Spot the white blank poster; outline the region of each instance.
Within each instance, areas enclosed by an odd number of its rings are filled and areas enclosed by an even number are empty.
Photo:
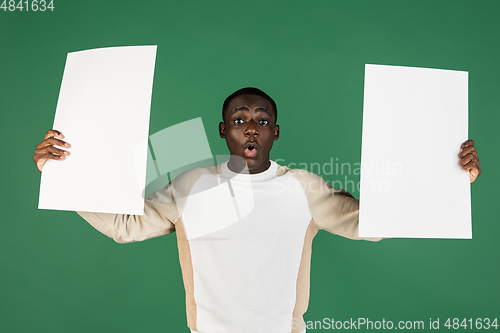
[[[359,233],[361,237],[453,238],[472,238],[469,174],[461,169],[458,163],[459,146],[468,139],[468,72],[379,65],[366,65],[363,116],[360,198],[360,226]]]
[[[156,52],[156,46],[130,46],[87,50],[68,54],[64,71],[53,128],[62,132],[65,136],[64,140],[70,143],[70,155],[61,161],[48,160],[43,169],[39,201],[39,208],[48,209],[142,215],[144,206],[142,194],[145,185],[148,133],[153,80]],[[137,182],[138,178],[144,180],[140,186]]]

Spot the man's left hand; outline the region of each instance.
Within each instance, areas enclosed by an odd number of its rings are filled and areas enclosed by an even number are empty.
[[[462,169],[469,172],[470,176],[470,183],[473,183],[476,179],[481,173],[481,169],[480,167],[478,155],[475,147],[474,146],[474,140],[467,140],[461,145],[460,150],[458,155],[459,159],[459,163]]]

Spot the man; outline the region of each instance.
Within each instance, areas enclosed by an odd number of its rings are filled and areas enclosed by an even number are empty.
[[[220,137],[225,139],[231,156],[228,162],[208,168],[195,168],[180,175],[163,189],[156,192],[146,199],[144,215],[140,216],[82,212],[78,213],[98,230],[120,243],[144,240],[176,231],[186,296],[188,326],[194,332],[206,333],[241,332],[295,333],[304,331],[302,315],[306,312],[309,296],[309,276],[312,239],[320,228],[351,239],[358,239],[358,216],[359,202],[345,191],[335,189],[315,174],[278,165],[269,159],[270,150],[279,136],[276,104],[267,94],[255,88],[242,88],[228,97],[223,106],[223,121],[219,125]],[[69,152],[53,146],[68,147],[59,131],[49,130],[43,142],[36,146],[34,160],[40,172],[47,159],[63,160]],[[460,145],[459,162],[464,170],[469,171],[472,183],[481,172],[474,142],[469,140]]]

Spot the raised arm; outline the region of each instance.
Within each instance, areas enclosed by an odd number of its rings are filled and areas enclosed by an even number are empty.
[[[311,214],[314,221],[318,228],[351,239],[360,239],[374,241],[378,241],[383,238],[363,238],[359,237],[359,200],[355,199],[351,194],[343,190],[335,189],[318,175],[302,170],[293,169],[289,171],[303,186]]]
[[[136,215],[114,214],[87,212],[76,212],[96,229],[105,235],[113,239],[119,243],[126,243],[144,240],[175,232],[175,222],[181,217],[176,204],[171,195],[170,186],[168,186],[164,189],[157,191],[145,200],[143,215]]]
[[[307,197],[310,210],[314,221],[319,228],[351,239],[361,239],[377,241],[384,238],[363,238],[359,237],[359,200],[356,199],[346,191],[335,189],[320,177],[312,173],[298,170],[289,170],[303,185]],[[470,173],[470,182],[473,183],[481,173],[478,155],[473,140],[466,140],[460,147],[458,156],[460,165],[462,169]]]
[[[76,212],[81,216],[95,228],[102,233],[120,243],[125,243],[143,240],[174,232],[175,230],[175,223],[180,217],[176,204],[171,193],[173,189],[168,185],[167,187],[154,193],[144,201],[144,215],[136,215],[114,214],[87,212]],[[49,130],[45,136],[44,140],[36,146],[33,158],[38,170],[42,172],[43,167],[47,160],[63,160],[69,155],[69,151],[57,147],[55,146],[69,148],[70,144],[62,140],[64,136],[60,131],[54,130]]]

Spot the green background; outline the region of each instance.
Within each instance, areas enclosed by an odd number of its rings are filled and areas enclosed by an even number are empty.
[[[99,233],[74,212],[37,210],[40,176],[32,160],[33,150],[52,126],[67,52],[94,48],[129,45],[158,45],[150,125],[150,134],[182,121],[202,116],[213,154],[227,154],[227,149],[217,130],[223,98],[243,86],[257,86],[273,96],[278,106],[281,137],[274,147],[271,158],[285,160],[281,163],[328,163],[331,158],[346,163],[360,162],[364,67],[365,63],[437,68],[469,71],[470,138],[475,140],[484,172],[472,187],[473,240],[391,239],[376,243],[349,240],[321,231],[313,243],[310,304],[305,320],[368,318],[372,320],[423,320],[428,328],[429,318],[441,320],[441,330],[446,318],[500,318],[499,223],[495,207],[499,177],[495,173],[498,165],[499,73],[500,1],[438,1],[176,1],[54,1],[54,12],[0,12],[0,107],[2,123],[2,174],[0,240],[0,332],[187,332],[184,293],[174,234],[142,242],[120,245]],[[415,151],[415,163],[427,163],[426,150],[434,144],[422,138],[421,151]],[[428,189],[433,200],[440,200],[440,188]],[[329,182],[345,175],[323,175]],[[359,175],[349,175],[348,179],[358,183]]]

